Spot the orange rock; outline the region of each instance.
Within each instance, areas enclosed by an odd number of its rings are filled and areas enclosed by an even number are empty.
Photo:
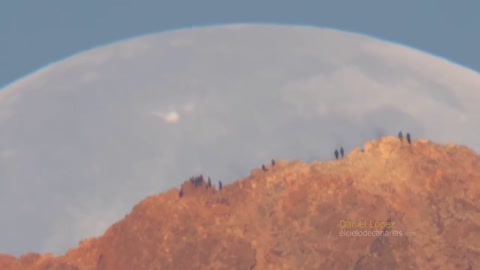
[[[410,146],[394,137],[384,137],[364,144],[364,152],[357,148],[341,160],[306,164],[300,161],[276,160],[275,169],[266,173],[256,167],[248,177],[228,185],[220,192],[195,187],[188,181],[183,184],[185,196],[179,200],[177,188],[161,194],[149,197],[138,203],[126,217],[109,228],[103,236],[85,240],[62,256],[56,257],[31,253],[19,258],[0,254],[0,270],[41,269],[103,269],[107,270],[140,269],[367,269],[480,269],[480,157],[467,147],[452,145],[439,145],[427,140],[414,140]],[[359,224],[364,224],[363,228],[352,228],[346,225]],[[368,232],[372,236],[353,236]],[[393,236],[374,236],[375,232]],[[390,227],[382,226],[387,222],[393,223]]]

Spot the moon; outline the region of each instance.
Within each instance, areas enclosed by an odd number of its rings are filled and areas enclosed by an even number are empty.
[[[193,175],[202,173],[211,177],[214,182],[230,183],[272,159],[331,160],[335,149],[341,146],[348,152],[366,141],[383,135],[410,132],[413,138],[427,138],[440,143],[459,143],[479,151],[480,119],[480,77],[478,73],[447,61],[410,48],[362,35],[321,28],[294,26],[236,24],[192,29],[148,35],[89,50],[50,65],[0,90],[0,215],[3,219],[0,234],[0,252],[18,255],[32,251],[60,254],[77,245],[81,239],[100,235],[112,224],[129,212],[134,205],[147,196],[176,187]]]

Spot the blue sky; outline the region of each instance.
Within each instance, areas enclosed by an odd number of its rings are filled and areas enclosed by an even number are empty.
[[[324,1],[246,0],[238,1],[216,0],[189,1],[143,0],[128,1],[124,0],[82,1],[48,0],[37,1],[17,0],[13,1],[2,1],[0,5],[0,88],[46,65],[85,50],[135,36],[187,27],[229,23],[250,23],[254,22],[310,25],[357,32],[407,45],[447,59],[480,72],[480,15],[480,0],[464,0],[460,1],[442,0],[389,1],[381,0]]]

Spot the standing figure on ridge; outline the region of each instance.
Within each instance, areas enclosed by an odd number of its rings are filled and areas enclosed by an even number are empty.
[[[335,149],[334,155],[335,153],[335,158],[338,160],[339,153],[337,149]]]
[[[266,172],[267,170],[266,166],[263,164],[262,165],[262,170]]]
[[[197,187],[200,185],[200,177],[198,176],[197,175],[194,179],[194,186]]]
[[[340,154],[343,159],[344,156],[344,150],[342,146],[340,149]]]
[[[182,187],[179,192],[179,198],[182,198],[183,196],[183,187]]]
[[[273,159],[272,158],[271,163],[272,167],[275,166],[275,160]]]
[[[211,181],[210,177],[208,177],[208,181],[207,186],[209,188],[211,188]]]
[[[203,176],[202,174],[196,177],[195,178],[195,187],[197,187],[202,186],[204,182]]]
[[[403,141],[403,134],[401,130],[398,134],[398,138],[402,141]]]
[[[407,132],[406,136],[408,144],[411,144],[411,138],[410,133]]]
[[[223,185],[221,181],[219,181],[219,190],[222,190]]]

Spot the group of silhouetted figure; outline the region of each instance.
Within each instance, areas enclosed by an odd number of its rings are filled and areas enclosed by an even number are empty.
[[[202,174],[198,176],[193,176],[189,178],[189,181],[196,187],[203,186],[204,182],[205,183],[203,175]],[[211,188],[212,185],[210,177],[208,177],[206,188]]]
[[[269,170],[267,168],[263,163],[261,167],[264,172],[266,172]],[[271,165],[272,167],[275,166],[275,161],[273,158],[271,161]]]
[[[406,137],[408,144],[411,144],[411,137],[410,133],[407,132]],[[398,138],[402,141],[403,141],[403,134],[401,130],[398,134]]]
[[[212,182],[210,177],[208,177],[206,182],[205,182],[204,178],[202,174],[198,175],[200,176],[193,176],[189,178],[189,181],[196,187],[202,187],[206,183],[205,187],[207,189],[213,188],[212,187]],[[183,198],[184,192],[183,187],[181,187],[179,193],[179,198]],[[221,191],[223,187],[223,185],[222,181],[219,181],[218,184],[219,191]],[[261,167],[264,172],[268,171],[267,167],[266,167],[263,163]],[[275,160],[273,159],[272,158],[271,163],[272,167],[275,166]]]
[[[192,184],[196,187],[200,187],[204,185],[205,183],[203,175],[202,174],[198,176],[193,176],[189,179]],[[344,150],[341,146],[339,150],[335,149],[334,154],[336,159],[343,158],[344,156]],[[212,188],[212,183],[210,178],[209,176],[206,182],[205,188],[208,189]],[[407,131],[406,135],[406,139],[409,145],[411,145],[411,135]],[[401,130],[398,134],[398,138],[403,142],[403,134]],[[264,163],[263,165],[262,163],[261,169],[265,172],[269,171],[268,170]],[[183,187],[182,187],[179,192],[179,198],[183,197],[184,192],[183,191]],[[223,186],[222,182],[220,180],[218,183],[219,190],[222,190]],[[271,166],[274,167],[275,165],[275,161],[273,158],[271,161]]]
[[[212,182],[210,177],[207,178],[207,181],[204,180],[204,176],[201,174],[198,176],[193,176],[189,178],[189,181],[196,187],[200,187],[205,186],[205,189],[209,189],[212,188]],[[184,193],[183,188],[182,186],[179,192],[179,196],[180,198],[183,197]],[[218,183],[219,190],[222,190],[223,186],[222,182],[220,180]]]
[[[344,150],[341,146],[339,150],[335,149],[334,154],[336,159],[343,158],[344,156]],[[411,137],[410,133],[407,132],[406,135],[406,139],[409,145],[411,145]],[[401,130],[398,134],[398,138],[403,142],[403,134]]]
[[[336,149],[335,148],[334,154],[336,159],[338,160],[339,158],[339,153],[342,159],[344,156],[344,151],[343,147],[340,147],[340,151],[339,151]]]

